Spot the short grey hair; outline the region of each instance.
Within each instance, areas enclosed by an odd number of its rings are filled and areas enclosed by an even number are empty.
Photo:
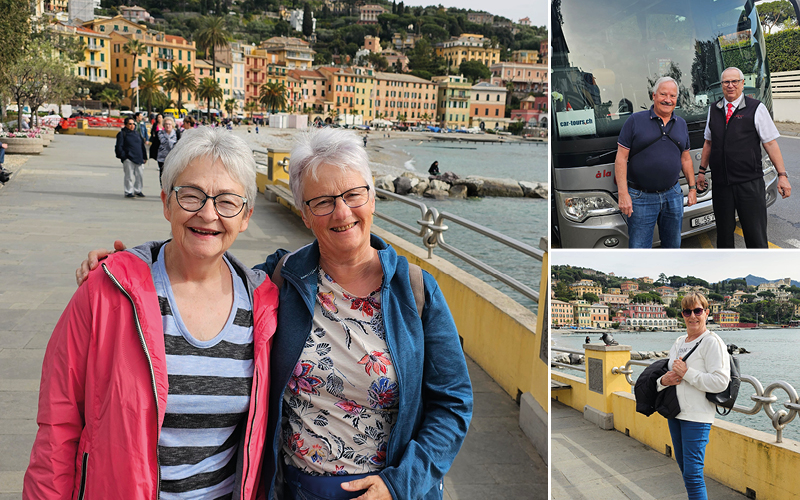
[[[246,200],[246,210],[253,209],[257,192],[256,179],[256,166],[253,154],[244,139],[229,132],[223,128],[199,127],[200,128],[186,130],[165,159],[162,177],[162,191],[169,196],[179,176],[190,163],[200,158],[207,157],[213,162],[220,161],[230,176],[244,187]]]
[[[165,125],[167,121],[172,122],[173,126],[175,126],[175,121],[173,117],[172,116],[168,116],[163,119],[163,121]]]
[[[370,189],[370,193],[374,196],[374,184],[367,153],[358,135],[352,131],[325,127],[321,129],[305,131],[299,135],[291,152],[289,167],[290,185],[296,206],[304,209],[303,196],[305,179],[309,176],[317,180],[317,169],[323,164],[335,166],[345,173],[349,170],[359,172]]]
[[[656,81],[653,87],[652,93],[655,94],[658,90],[661,85],[668,82],[674,84],[677,90],[680,88],[677,82],[674,78],[667,76],[662,76]]]
[[[744,75],[742,71],[738,68],[736,67],[728,67],[721,73],[723,74],[728,71],[735,71],[738,73],[738,77],[739,81],[744,79]]]

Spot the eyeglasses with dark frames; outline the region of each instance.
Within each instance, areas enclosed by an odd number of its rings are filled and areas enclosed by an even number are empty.
[[[188,212],[198,212],[203,208],[207,200],[211,199],[213,203],[215,210],[220,217],[231,218],[240,214],[247,202],[247,198],[241,196],[233,193],[222,193],[215,196],[209,196],[200,189],[190,186],[176,186],[172,188],[176,195],[176,199],[180,207]]]
[[[739,81],[740,82],[744,80],[738,79],[736,80],[729,80],[721,81],[722,86],[734,86],[738,85]]]
[[[369,191],[369,185],[356,187],[334,196],[319,196],[303,202],[308,206],[312,214],[316,216],[323,216],[331,214],[335,209],[336,199],[341,198],[345,205],[350,208],[357,208],[366,204],[370,200]]]
[[[698,317],[702,315],[705,309],[701,307],[697,307],[699,308],[689,309],[684,309],[682,310],[682,314],[683,316],[688,318],[689,317],[694,313],[694,315]]]

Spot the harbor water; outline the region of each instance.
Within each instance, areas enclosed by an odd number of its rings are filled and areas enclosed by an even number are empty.
[[[520,181],[547,182],[547,145],[530,143],[492,144],[451,143],[403,140],[392,140],[385,146],[410,155],[411,159],[405,163],[406,169],[425,177],[431,162],[438,161],[441,172],[450,171],[461,177],[471,175],[498,178],[510,178]],[[419,197],[413,198],[429,207],[434,207],[440,212],[448,212],[465,218],[537,248],[541,238],[547,236],[548,203],[544,199],[491,197],[460,200],[435,200]],[[538,291],[541,272],[540,262],[448,221],[448,229],[444,235],[445,241],[496,268]],[[510,288],[441,249],[435,249],[434,254],[444,258],[505,292],[523,305],[535,311],[535,304]],[[379,200],[376,210],[413,226],[420,217],[419,209],[399,202]],[[375,218],[378,226],[418,245],[422,244],[419,238],[383,220]],[[396,175],[402,172],[391,172]]]
[[[800,373],[797,369],[800,355],[800,329],[753,329],[751,330],[733,330],[716,332],[726,344],[734,344],[750,352],[738,356],[742,374],[753,376],[760,381],[764,389],[771,384],[780,380],[786,381],[800,392]],[[612,332],[614,339],[624,345],[630,345],[633,351],[656,351],[669,350],[676,338],[686,332]],[[762,408],[757,415],[746,415],[735,411],[726,416],[716,416],[718,418],[775,435],[775,431]],[[587,333],[579,330],[572,333],[555,330],[552,333],[552,346],[557,347],[581,350]],[[741,406],[752,407],[750,396],[755,394],[752,385],[743,381],[737,402]],[[800,440],[800,418],[796,418],[785,427],[783,434],[784,439]],[[789,399],[785,391],[778,389],[772,393],[778,398],[778,402],[773,404],[774,410],[785,409],[781,404]],[[599,333],[589,334],[592,343],[601,343]],[[644,367],[634,366],[633,381]],[[563,371],[570,374],[580,376],[580,372],[568,369]]]

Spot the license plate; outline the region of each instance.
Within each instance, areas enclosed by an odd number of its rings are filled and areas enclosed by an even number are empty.
[[[715,222],[715,216],[714,213],[694,218],[692,218],[689,225],[693,228],[699,227],[711,224]]]

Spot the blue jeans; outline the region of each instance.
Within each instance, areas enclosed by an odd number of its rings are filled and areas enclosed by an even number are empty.
[[[708,443],[711,424],[674,419],[668,419],[668,425],[672,439],[674,452],[677,462],[682,473],[689,500],[707,500],[706,486],[704,480],[704,460],[705,450]]]
[[[683,215],[683,195],[678,182],[673,187],[662,193],[646,193],[628,186],[629,193],[632,201],[633,213],[628,219],[629,248],[652,248],[654,229],[657,223],[662,248],[680,248],[681,242],[681,227]]]
[[[5,156],[5,148],[0,147],[0,164],[1,166],[4,162]]]

